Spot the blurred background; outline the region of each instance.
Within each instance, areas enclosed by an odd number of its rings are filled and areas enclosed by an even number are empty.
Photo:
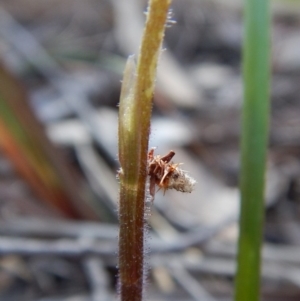
[[[40,1],[1,0],[0,6],[0,300],[45,301],[103,301],[116,299],[117,223],[118,183],[116,179],[117,161],[117,124],[119,95],[123,69],[128,55],[137,53],[144,22],[146,1],[130,0],[58,0]],[[150,215],[147,244],[151,254],[146,262],[149,267],[148,300],[223,300],[232,300],[237,239],[240,112],[242,100],[241,58],[242,33],[242,0],[173,0],[172,13],[175,24],[169,24],[159,65],[153,112],[150,147],[157,147],[156,153],[163,155],[172,149],[176,152],[174,161],[184,163],[183,167],[197,180],[196,189],[192,194],[184,194],[176,191],[158,192]],[[262,277],[262,300],[299,300],[300,296],[300,116],[299,87],[300,73],[300,5],[298,1],[272,1],[273,26],[272,37],[272,114],[266,188],[266,220],[264,236],[265,242]]]

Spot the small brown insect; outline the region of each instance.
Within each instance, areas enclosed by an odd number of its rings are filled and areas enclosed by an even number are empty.
[[[175,164],[171,161],[175,154],[175,152],[171,150],[168,154],[162,157],[160,155],[154,156],[154,152],[155,148],[151,148],[148,154],[148,174],[150,177],[150,194],[154,200],[155,190],[155,185],[164,190],[164,192],[169,189],[174,189],[178,191],[191,193],[194,188],[196,181],[187,174],[187,172],[178,167],[182,164],[180,163]]]

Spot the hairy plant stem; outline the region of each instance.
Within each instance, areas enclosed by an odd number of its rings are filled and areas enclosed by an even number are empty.
[[[145,222],[144,218],[145,204],[145,190],[147,175],[147,157],[153,94],[157,63],[164,34],[165,25],[171,0],[150,0],[147,15],[146,25],[144,30],[140,52],[136,70],[134,64],[134,58],[130,57],[125,68],[120,100],[119,119],[119,159],[121,167],[119,174],[120,182],[119,219],[120,224],[119,239],[119,289],[121,301],[141,301],[143,298],[143,284],[145,283],[144,246],[144,240]]]

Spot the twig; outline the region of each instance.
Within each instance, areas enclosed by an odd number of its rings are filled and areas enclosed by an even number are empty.
[[[225,227],[231,225],[237,219],[234,217],[229,218],[215,226],[209,228],[203,226],[189,231],[182,234],[179,234],[171,240],[165,241],[158,240],[154,239],[151,245],[151,250],[154,252],[164,253],[165,252],[172,252],[184,250],[192,246],[203,244],[216,235]]]
[[[0,237],[0,255],[27,255],[31,256],[38,255],[51,255],[68,256],[75,257],[89,255],[98,255],[111,257],[115,257],[115,253],[117,249],[115,243],[108,241],[94,242],[96,241],[88,239],[74,240],[68,239],[64,239],[53,241],[49,241],[34,239],[16,238],[12,238]]]
[[[211,296],[202,286],[199,282],[198,282],[190,275],[182,264],[178,261],[172,260],[174,261],[169,262],[168,267],[171,272],[171,274],[182,287],[185,290],[194,298],[194,300],[216,301],[216,299]]]
[[[43,219],[32,218],[28,219],[13,219],[6,221],[0,221],[0,234],[6,235],[29,236],[34,236],[67,238],[78,238],[111,239],[116,239],[118,231],[117,226],[102,223],[84,222],[76,222],[66,221],[55,219]]]
[[[74,222],[49,219],[34,219],[18,219],[6,221],[0,221],[0,234],[6,235],[23,236],[36,236],[56,238],[87,238],[116,240],[118,230],[117,226],[111,225],[109,224],[85,222]],[[226,223],[222,223],[215,227],[198,229],[180,234],[176,231],[170,239],[164,239],[164,236],[158,233],[161,238],[155,236],[151,240],[151,251],[154,253],[178,252],[192,246],[202,244],[210,239],[232,221],[228,220]]]
[[[84,295],[80,295],[76,294],[75,296],[69,296],[67,297],[63,296],[49,297],[38,299],[38,301],[91,301],[90,296]]]
[[[38,255],[75,257],[92,256],[92,255],[99,256],[104,260],[106,265],[115,267],[116,263],[115,255],[117,248],[116,241],[96,241],[88,239],[74,240],[68,239],[64,239],[53,241],[48,241],[35,239],[7,238],[2,237],[0,240],[0,255],[7,255],[34,256]],[[163,266],[174,260],[181,264],[185,269],[189,271],[213,274],[223,276],[233,276],[235,271],[235,261],[231,258],[222,259],[218,258],[205,258],[201,257],[197,259],[189,260],[185,257],[176,253],[167,253],[163,255],[152,255],[151,262],[151,266]],[[299,287],[300,287],[300,269],[295,265],[299,264],[299,259],[294,258],[295,261],[288,262],[285,255],[283,263],[277,263],[282,257],[277,257],[277,262],[266,261],[263,268],[263,277],[267,279],[278,281],[287,281]],[[299,254],[299,250],[295,247],[290,250],[288,254],[293,250],[294,254]],[[284,252],[280,255],[283,256]]]
[[[208,258],[200,257],[197,259],[189,260],[185,257],[172,254],[167,254],[163,256],[159,255],[153,256],[151,262],[152,266],[159,266],[166,265],[166,262],[171,262],[172,260],[183,266],[187,271],[194,272],[200,272],[204,274],[210,274],[217,275],[225,277],[232,277],[235,275],[236,265],[235,260],[228,258],[224,259],[216,258]],[[300,268],[296,266],[291,267],[289,264],[285,264],[274,262],[266,262],[263,264],[262,275],[264,279],[272,280],[277,282],[284,281],[288,282],[300,287]]]
[[[8,12],[1,8],[0,11],[0,17],[1,23],[0,30],[0,34],[6,38],[25,58],[43,74],[46,78],[54,80],[55,77],[57,80],[64,75],[60,67],[57,63],[43,48],[38,42],[35,37],[15,20]]]
[[[64,95],[63,99],[66,103],[80,118],[92,134],[95,140],[99,146],[106,150],[103,146],[101,137],[97,131],[98,127],[97,116],[93,108],[89,103],[88,95],[89,91],[89,88],[85,86],[75,78],[71,78],[47,52],[32,34],[16,21],[11,15],[1,8],[0,11],[0,34],[4,36],[24,57],[26,60],[48,79],[48,80],[60,93]]]
[[[115,208],[116,208],[118,196],[118,187],[117,183],[116,178],[111,169],[109,169],[107,165],[104,161],[96,152],[91,145],[88,144],[84,145],[75,145],[75,150],[82,169],[92,188],[95,193],[103,200],[107,200],[106,202],[111,211],[117,215]]]
[[[105,270],[103,262],[97,257],[89,257],[84,260],[84,265],[86,269],[88,277],[92,292],[92,300],[90,301],[107,301],[112,300],[112,295],[108,292],[109,282],[107,273]]]
[[[300,260],[299,253],[300,255],[300,250],[299,246],[293,246],[279,245],[273,246],[270,244],[264,244],[263,249],[263,253],[262,253],[264,261],[271,261],[295,265],[300,265]],[[214,256],[219,256],[226,257],[230,256],[232,258],[236,256],[236,246],[232,243],[222,243],[214,241],[210,241],[207,245],[204,246],[204,251]]]

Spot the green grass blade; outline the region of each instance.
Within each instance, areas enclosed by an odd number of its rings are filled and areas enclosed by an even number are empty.
[[[244,97],[242,127],[241,156],[241,180],[240,178],[241,200],[240,233],[238,255],[238,264],[235,291],[235,301],[254,301],[259,300],[260,286],[260,279],[261,249],[264,215],[264,197],[265,173],[268,133],[269,107],[270,58],[270,18],[269,1],[255,0],[247,0],[245,3],[245,31],[243,61],[244,83]]]

